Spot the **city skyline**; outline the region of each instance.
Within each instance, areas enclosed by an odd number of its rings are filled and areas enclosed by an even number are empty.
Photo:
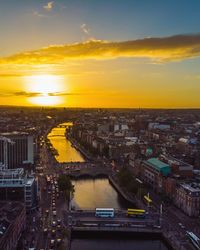
[[[92,107],[153,108],[200,108],[200,102],[198,96],[200,89],[200,75],[199,71],[200,61],[200,34],[199,29],[200,21],[199,14],[200,4],[196,1],[168,1],[164,3],[157,1],[105,1],[67,1],[62,0],[52,1],[20,1],[20,3],[10,0],[0,4],[0,34],[2,39],[0,49],[0,95],[1,105],[32,106]]]

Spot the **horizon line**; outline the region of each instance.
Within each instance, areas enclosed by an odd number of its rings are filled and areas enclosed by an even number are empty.
[[[12,108],[10,107],[17,108],[42,108],[65,109],[63,108],[68,109],[127,109],[144,110],[200,110],[200,107],[169,107],[171,108],[165,107],[130,107],[79,107],[74,106],[72,107],[60,106],[54,107],[56,106],[48,106],[30,105],[23,105],[25,106],[17,105],[0,105],[0,108],[7,107]]]

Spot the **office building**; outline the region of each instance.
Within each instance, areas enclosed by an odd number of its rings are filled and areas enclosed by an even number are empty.
[[[1,170],[0,173],[0,199],[3,200],[15,200],[19,201],[24,202],[26,207],[27,211],[30,210],[35,209],[37,205],[37,201],[38,187],[36,179],[32,176],[27,176],[25,173],[23,168],[19,168],[17,169],[9,169]]]
[[[10,169],[22,167],[27,164],[34,164],[34,143],[33,136],[29,135],[26,133],[11,132],[13,133],[4,133],[0,134],[0,165]]]

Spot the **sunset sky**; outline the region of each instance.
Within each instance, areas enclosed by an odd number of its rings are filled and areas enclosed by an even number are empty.
[[[200,108],[200,1],[196,0],[100,0],[57,0],[53,1],[33,0],[1,0],[0,5],[0,105],[84,107],[167,108]]]

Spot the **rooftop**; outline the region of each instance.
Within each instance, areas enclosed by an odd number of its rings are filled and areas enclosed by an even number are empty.
[[[156,158],[151,158],[147,160],[148,163],[159,169],[166,168],[164,167],[169,167],[169,165],[163,162]]]
[[[184,183],[180,185],[186,190],[190,192],[195,193],[197,192],[200,193],[200,184],[198,183]]]
[[[29,134],[27,132],[17,131],[11,131],[13,132],[8,132],[0,133],[0,136],[6,136],[4,137],[9,136],[24,136]]]
[[[18,187],[31,186],[33,183],[35,179],[33,176],[28,176],[24,173],[24,169],[20,168],[16,168],[18,169],[7,169],[0,171],[0,187]]]
[[[167,164],[163,162],[156,158],[151,158],[146,161],[145,162],[148,166],[152,167],[158,171],[163,173],[161,174],[168,175],[170,172],[170,166]]]

